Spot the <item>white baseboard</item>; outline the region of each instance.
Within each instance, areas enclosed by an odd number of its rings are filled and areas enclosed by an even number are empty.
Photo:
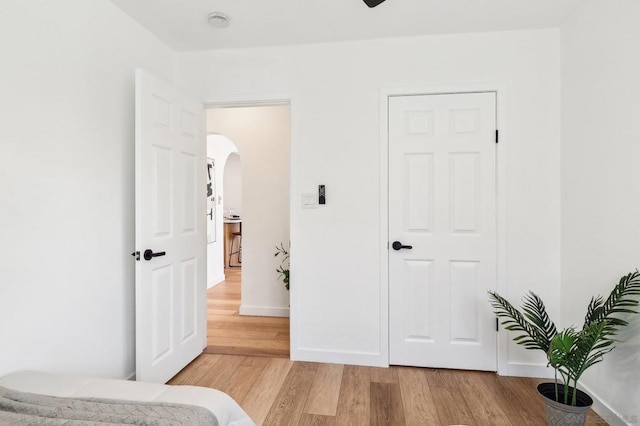
[[[288,308],[275,307],[255,306],[251,306],[241,305],[239,309],[239,315],[256,316],[283,317],[290,317],[290,309]]]
[[[554,379],[554,371],[553,369],[542,364],[508,362],[504,368],[499,369],[498,374],[504,376],[528,377],[535,378]]]
[[[322,363],[341,364],[367,366],[388,367],[388,364],[384,362],[382,354],[378,353],[360,352],[349,352],[299,348],[291,347],[291,359],[295,361],[318,362]]]
[[[226,278],[227,277],[223,274],[221,274],[216,277],[208,282],[207,285],[207,289],[209,289],[223,282]]]
[[[640,421],[640,417],[636,414],[625,416],[617,412],[592,391],[581,382],[578,382],[578,388],[587,393],[594,401],[592,409],[611,426],[627,426],[638,423]]]

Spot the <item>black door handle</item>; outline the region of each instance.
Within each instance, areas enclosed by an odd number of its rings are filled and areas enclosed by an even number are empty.
[[[404,245],[400,242],[398,241],[394,241],[392,244],[392,248],[397,251],[403,249],[412,249],[413,247],[409,245]]]
[[[165,256],[166,254],[166,252],[159,252],[155,253],[150,249],[146,249],[143,254],[143,258],[148,261],[155,257]]]

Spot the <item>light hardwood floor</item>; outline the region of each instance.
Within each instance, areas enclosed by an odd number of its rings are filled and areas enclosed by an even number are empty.
[[[289,318],[243,316],[239,315],[242,268],[226,268],[225,272],[226,280],[207,291],[208,317],[208,346],[204,353],[281,357],[289,358]]]
[[[534,387],[542,380],[524,378],[500,377],[493,373],[406,367],[381,368],[289,361],[289,318],[250,317],[239,316],[241,268],[226,269],[227,281],[208,291],[208,347],[205,352],[174,377],[169,384],[206,386],[222,390],[236,400],[258,425],[342,425],[346,426],[369,425],[520,425],[541,426],[545,424],[543,407]],[[587,424],[607,425],[603,420],[591,412]]]
[[[534,387],[542,380],[498,376],[493,373],[406,367],[383,368],[298,362],[280,358],[203,354],[171,380],[170,384],[194,385],[210,387],[224,391],[234,398],[258,425],[342,425],[347,426],[370,425],[486,425],[541,426],[545,424],[543,407]],[[587,424],[607,424],[592,412]]]

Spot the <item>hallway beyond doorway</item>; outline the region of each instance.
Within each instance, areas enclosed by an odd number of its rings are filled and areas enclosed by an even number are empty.
[[[204,352],[211,354],[227,354],[251,356],[289,357],[289,342],[290,338],[289,329],[289,318],[279,317],[239,316],[239,310],[241,295],[241,268],[226,268],[225,272],[226,280],[207,291],[207,347]]]

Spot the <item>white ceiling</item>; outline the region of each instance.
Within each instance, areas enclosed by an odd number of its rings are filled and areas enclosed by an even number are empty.
[[[580,4],[582,0],[390,0],[371,10],[360,0],[110,0],[175,50],[182,51],[342,41],[435,34],[549,28],[559,26]],[[207,22],[209,12],[223,12],[230,16],[231,26],[223,30],[212,28]]]

